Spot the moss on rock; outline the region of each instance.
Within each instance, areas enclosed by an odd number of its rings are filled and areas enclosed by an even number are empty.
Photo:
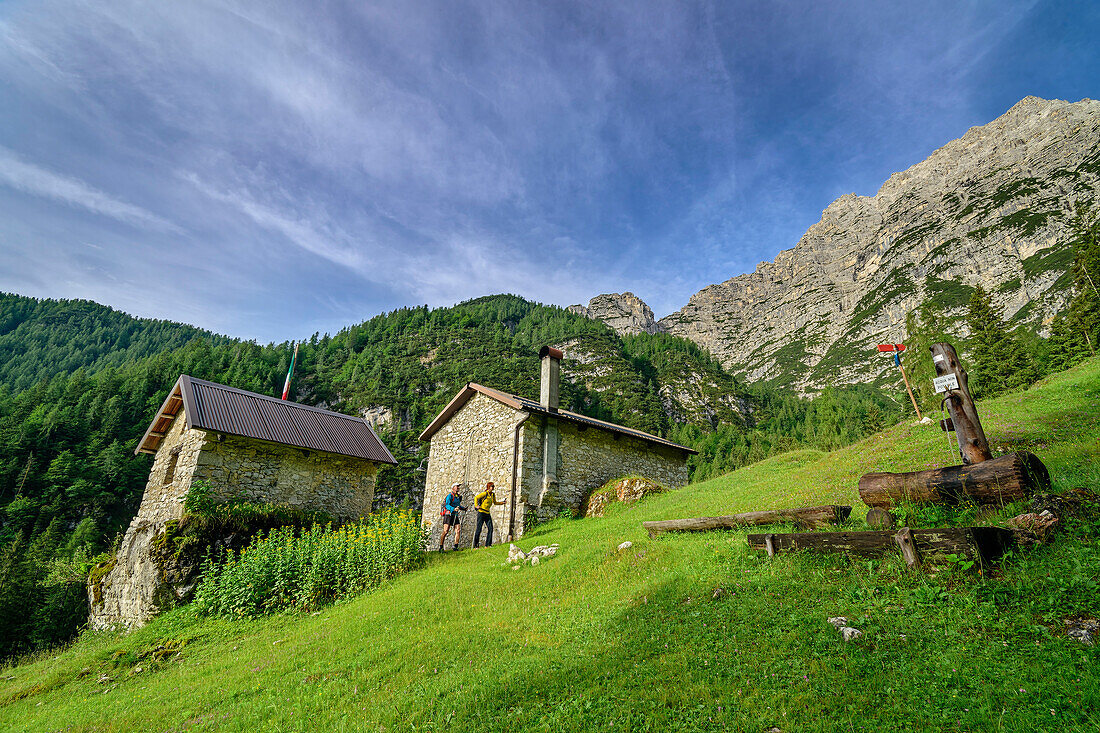
[[[592,492],[586,501],[584,517],[602,517],[612,503],[618,503],[626,505],[632,504],[648,496],[667,491],[666,487],[649,478],[638,476],[627,476],[610,481]]]

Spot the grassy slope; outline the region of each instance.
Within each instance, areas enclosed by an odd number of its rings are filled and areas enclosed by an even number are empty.
[[[1061,542],[1011,559],[995,573],[908,573],[896,558],[873,562],[794,555],[768,560],[746,550],[743,532],[679,535],[650,542],[640,528],[641,520],[827,502],[852,503],[861,514],[855,481],[867,469],[905,470],[949,463],[953,454],[939,430],[903,424],[831,455],[808,451],[782,455],[729,475],[648,500],[599,520],[562,521],[544,527],[521,544],[560,542],[559,557],[515,572],[502,565],[507,547],[435,557],[428,566],[376,592],[309,617],[283,617],[238,623],[192,620],[183,608],[128,636],[90,634],[64,652],[0,672],[0,724],[14,730],[548,730],[762,730],[772,724],[787,730],[1097,730],[1100,718],[1100,652],[1063,637],[1061,618],[1100,613],[1100,529],[1086,525]],[[979,405],[988,435],[996,446],[1031,449],[1048,463],[1058,489],[1100,485],[1100,358],[1036,388]],[[846,614],[867,634],[846,646],[824,619]],[[158,645],[183,643],[182,653],[154,660]],[[615,551],[625,538],[635,543],[628,552]]]

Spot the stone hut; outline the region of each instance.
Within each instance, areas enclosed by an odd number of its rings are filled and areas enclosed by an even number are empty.
[[[440,508],[453,482],[463,482],[465,503],[470,509],[463,518],[460,547],[472,546],[474,523],[473,497],[490,480],[494,482],[498,499],[507,499],[506,505],[494,507],[495,542],[521,536],[526,522],[553,518],[565,513],[576,516],[588,494],[611,479],[631,474],[641,474],[672,488],[685,485],[690,477],[685,459],[696,451],[644,432],[581,415],[558,407],[561,350],[545,346],[541,351],[540,402],[472,383],[467,384],[419,436],[430,444],[423,508],[423,523],[430,532],[432,547],[437,544],[441,529]]]
[[[195,481],[207,481],[214,500],[241,499],[325,512],[337,520],[352,520],[371,512],[378,465],[396,463],[394,457],[363,419],[245,391],[181,375],[150,424],[135,452],[156,455],[139,509],[122,539],[114,567],[89,589],[91,605],[90,627],[140,626],[158,612],[180,600],[194,585],[194,577],[182,588],[168,580],[154,546],[169,522],[183,518],[185,499]]]

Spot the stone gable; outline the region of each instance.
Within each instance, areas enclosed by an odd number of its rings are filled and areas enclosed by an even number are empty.
[[[464,482],[463,504],[470,508],[462,517],[459,546],[471,546],[476,518],[472,497],[484,489],[486,482],[494,481],[498,500],[507,499],[506,505],[494,507],[491,513],[495,525],[494,542],[500,542],[507,536],[512,507],[512,461],[515,427],[527,415],[478,392],[431,438],[423,507],[423,524],[430,531],[429,547],[437,547],[442,527],[440,509],[452,483]],[[517,504],[517,523],[523,521],[519,511],[522,499]],[[449,548],[454,530],[447,541]]]

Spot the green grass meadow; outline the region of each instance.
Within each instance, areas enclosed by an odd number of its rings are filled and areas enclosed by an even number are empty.
[[[247,620],[200,619],[188,608],[177,609],[132,634],[86,633],[74,645],[0,670],[0,728],[15,731],[659,731],[909,731],[1100,731],[1100,646],[1088,647],[1065,636],[1063,618],[1100,616],[1100,522],[1073,521],[1053,544],[1013,554],[997,567],[966,570],[941,561],[924,573],[906,569],[899,556],[870,561],[837,556],[781,555],[771,559],[747,549],[744,531],[646,537],[641,521],[827,503],[851,504],[857,526],[865,511],[855,487],[862,472],[914,470],[956,463],[955,449],[938,427],[906,422],[833,454],[798,450],[709,481],[611,510],[603,519],[561,520],[540,527],[520,542],[522,547],[559,542],[558,556],[515,571],[505,564],[507,545],[430,557],[425,567],[386,583],[380,589],[319,611]],[[1094,359],[1028,390],[978,405],[994,451],[1031,450],[1048,465],[1057,490],[1100,486],[1100,359]],[[825,618],[845,615],[865,636],[846,645]]]

